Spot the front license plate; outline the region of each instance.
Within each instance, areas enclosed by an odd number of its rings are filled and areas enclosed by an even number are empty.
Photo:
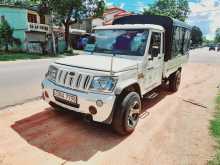
[[[55,90],[53,92],[54,97],[68,102],[72,104],[77,104],[77,96],[75,95],[69,94],[61,91]]]

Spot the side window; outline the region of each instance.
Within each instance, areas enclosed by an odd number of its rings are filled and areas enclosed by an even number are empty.
[[[37,16],[34,14],[32,14],[28,13],[28,22],[33,23],[37,23]]]
[[[173,42],[172,47],[172,56],[174,57],[178,55],[179,54],[184,54],[184,49],[185,37],[183,36],[187,35],[185,33],[185,29],[180,27],[175,27],[174,30]]]
[[[180,34],[179,39],[180,37],[179,44],[179,53],[182,54],[183,54],[183,50],[184,38],[184,32],[185,34],[184,28],[179,28],[179,36]]]
[[[151,55],[151,57],[157,57],[160,52],[161,48],[161,33],[155,32],[153,32],[151,36],[151,40],[149,50],[149,55]]]
[[[175,27],[174,30],[173,42],[172,47],[172,56],[175,56],[173,57],[177,56],[178,52],[178,47],[179,35],[179,31],[177,27]]]
[[[184,43],[183,46],[184,44],[183,49],[184,53],[188,51],[189,51],[190,43],[190,31],[188,30],[185,31]]]

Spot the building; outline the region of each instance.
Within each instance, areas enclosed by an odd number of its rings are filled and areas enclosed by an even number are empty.
[[[34,9],[30,9],[18,7],[11,5],[1,5],[0,3],[0,18],[3,19],[7,20],[7,21],[14,30],[13,36],[21,41],[22,44],[21,47],[22,50],[34,53],[43,53],[47,46],[47,35],[50,33],[48,23],[49,25],[49,16],[45,15],[39,15],[39,13]]]
[[[92,32],[92,29],[98,26],[111,25],[113,21],[114,20],[118,18],[125,17],[123,16],[128,16],[132,15],[131,13],[127,11],[117,7],[111,7],[106,9],[103,15],[103,17],[96,18],[92,18],[84,20],[82,22],[71,25],[71,28],[74,29],[78,29],[86,31],[88,33]]]
[[[129,12],[120,8],[116,7],[109,7],[111,8],[107,8],[104,13],[103,15],[104,19],[104,25],[111,25],[114,20],[118,18],[124,17],[125,16],[129,16],[133,14]]]
[[[98,26],[102,26],[104,25],[104,21],[103,18],[88,18],[90,19],[86,19],[80,22],[76,23],[72,25],[71,24],[71,29],[77,29],[82,30],[88,33],[92,32],[92,29]]]

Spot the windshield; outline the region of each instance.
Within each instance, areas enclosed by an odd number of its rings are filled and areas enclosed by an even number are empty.
[[[147,40],[148,38],[149,30],[145,29],[136,29],[138,30],[132,29],[125,29],[127,30],[121,29],[117,29],[115,30],[96,30],[95,32],[94,45],[94,52],[101,53],[113,54],[118,55],[116,54],[122,55],[139,56],[143,56],[145,52]]]

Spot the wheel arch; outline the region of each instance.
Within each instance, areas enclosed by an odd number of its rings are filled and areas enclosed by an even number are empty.
[[[126,93],[126,94],[130,92],[137,92],[141,98],[142,96],[141,88],[139,84],[139,83],[135,81],[130,81],[132,82],[128,82],[124,84],[123,85],[118,87],[115,91],[115,94],[118,96],[124,93]]]
[[[131,84],[126,86],[123,88],[118,88],[115,93],[116,94],[116,98],[113,106],[112,111],[110,115],[106,121],[104,121],[104,123],[109,124],[111,123],[115,112],[115,110],[117,106],[123,99],[128,93],[133,92],[137,92],[139,95],[141,99],[142,97],[140,85],[136,82],[135,82]]]

